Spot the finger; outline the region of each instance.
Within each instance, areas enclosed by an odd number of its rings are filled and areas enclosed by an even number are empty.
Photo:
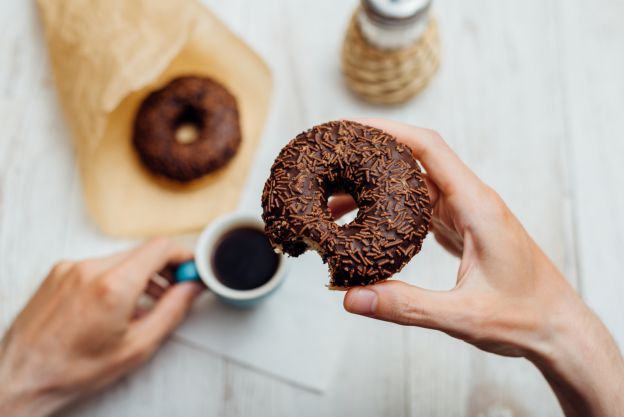
[[[106,274],[106,279],[112,280],[123,283],[124,289],[123,293],[127,294],[129,305],[134,306],[138,298],[144,291],[153,275],[160,271],[170,264],[178,264],[183,262],[192,258],[193,253],[188,249],[167,239],[159,238],[155,238],[140,246],[135,249],[125,258],[119,263],[111,268]]]
[[[158,283],[154,282],[153,280],[149,280],[146,288],[144,291],[145,294],[148,295],[153,298],[156,299],[160,298],[165,292],[166,291],[168,286],[166,287],[162,286]]]
[[[103,272],[118,264],[129,257],[133,250],[123,250],[125,251],[120,251],[109,255],[97,258],[91,259],[97,266],[99,272]]]
[[[65,275],[74,268],[75,263],[70,261],[60,261],[54,264],[45,280],[41,284],[35,295],[40,292],[44,292],[48,290],[55,291],[63,282]]]
[[[445,235],[441,233],[434,230],[433,233],[436,240],[444,249],[455,257],[460,258],[462,254],[463,247],[457,242],[451,239]]]
[[[55,289],[62,285],[67,273],[73,270],[80,274],[84,279],[93,280],[97,278],[104,272],[112,266],[118,263],[129,255],[129,251],[124,251],[101,257],[88,259],[74,262],[70,261],[61,261],[54,265],[48,277],[41,286],[45,289]]]
[[[458,307],[452,296],[452,292],[439,292],[426,290],[398,281],[386,281],[378,284],[362,287],[356,287],[349,290],[346,295],[343,303],[346,310],[352,313],[405,325],[411,325],[441,330],[445,330],[449,328],[454,312]]]
[[[132,323],[129,332],[129,337],[131,341],[131,346],[144,351],[151,352],[157,348],[162,342],[180,323],[184,318],[190,309],[194,300],[202,291],[204,287],[197,283],[193,282],[184,282],[170,287],[162,296],[150,312]]]
[[[328,202],[328,208],[329,208],[333,218],[337,219],[341,217],[345,214],[357,208],[357,205],[352,196],[348,194],[343,194],[337,195],[331,197]]]
[[[79,271],[86,278],[96,279],[103,273],[129,256],[131,252],[129,250],[125,250],[101,257],[96,257],[70,263],[72,267]]]
[[[474,187],[482,184],[478,178],[461,160],[438,134],[432,130],[421,128],[383,119],[357,119],[356,121],[382,130],[394,136],[401,142],[409,146],[418,160],[422,163],[429,176],[442,192],[448,195],[458,192],[465,191],[467,187]]]
[[[440,192],[440,191],[437,186],[429,177],[426,173],[423,173],[422,176],[425,183],[427,187],[431,206],[434,208],[439,198]]]
[[[461,257],[463,250],[463,239],[461,235],[457,233],[454,229],[450,228],[444,223],[440,221],[438,217],[434,216],[431,225],[430,230],[434,235],[438,243],[442,246],[450,253],[457,257]]]

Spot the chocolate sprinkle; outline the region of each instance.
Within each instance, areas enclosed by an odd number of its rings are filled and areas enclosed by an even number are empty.
[[[331,276],[330,287],[337,288],[370,284],[390,277],[401,270],[413,256],[419,252],[428,231],[432,212],[427,189],[418,163],[404,145],[397,142],[394,137],[378,129],[347,121],[332,121],[315,127],[300,134],[282,149],[271,169],[271,174],[265,185],[262,196],[263,217],[265,224],[265,231],[275,249],[295,257],[310,249],[316,249],[329,267]],[[341,227],[334,222],[327,206],[328,198],[339,191],[351,194],[359,209],[355,221]]]

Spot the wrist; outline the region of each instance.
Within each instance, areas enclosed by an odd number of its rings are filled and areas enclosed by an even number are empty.
[[[611,416],[613,409],[624,406],[621,393],[624,389],[624,361],[615,341],[597,316],[589,309],[575,292],[570,287],[570,293],[561,296],[558,303],[552,303],[539,343],[535,344],[527,356],[539,369],[552,387],[568,416]]]

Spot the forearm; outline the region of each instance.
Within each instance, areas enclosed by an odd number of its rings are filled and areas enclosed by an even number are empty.
[[[590,309],[579,300],[558,313],[559,318],[553,327],[552,336],[530,359],[540,370],[551,386],[568,417],[624,417],[624,360],[614,340],[606,328]]]

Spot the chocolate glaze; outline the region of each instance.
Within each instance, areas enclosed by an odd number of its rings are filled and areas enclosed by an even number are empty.
[[[142,103],[135,118],[133,143],[145,165],[153,172],[179,182],[187,182],[212,172],[223,166],[237,153],[241,140],[238,110],[235,98],[220,84],[209,78],[194,76],[186,76],[174,79],[162,89],[152,92]],[[198,139],[188,144],[179,143],[175,137],[177,128],[183,124],[191,124],[198,129]]]
[[[330,286],[336,288],[370,284],[388,278],[400,270],[420,250],[431,220],[431,207],[427,188],[419,166],[409,149],[381,130],[348,121],[332,121],[315,127],[300,134],[284,147],[274,162],[262,195],[263,218],[265,222],[265,231],[275,248],[295,257],[312,248],[317,250],[329,267],[331,275]],[[335,223],[327,206],[328,198],[336,192],[348,192],[357,203],[359,209],[355,221],[341,227]]]

